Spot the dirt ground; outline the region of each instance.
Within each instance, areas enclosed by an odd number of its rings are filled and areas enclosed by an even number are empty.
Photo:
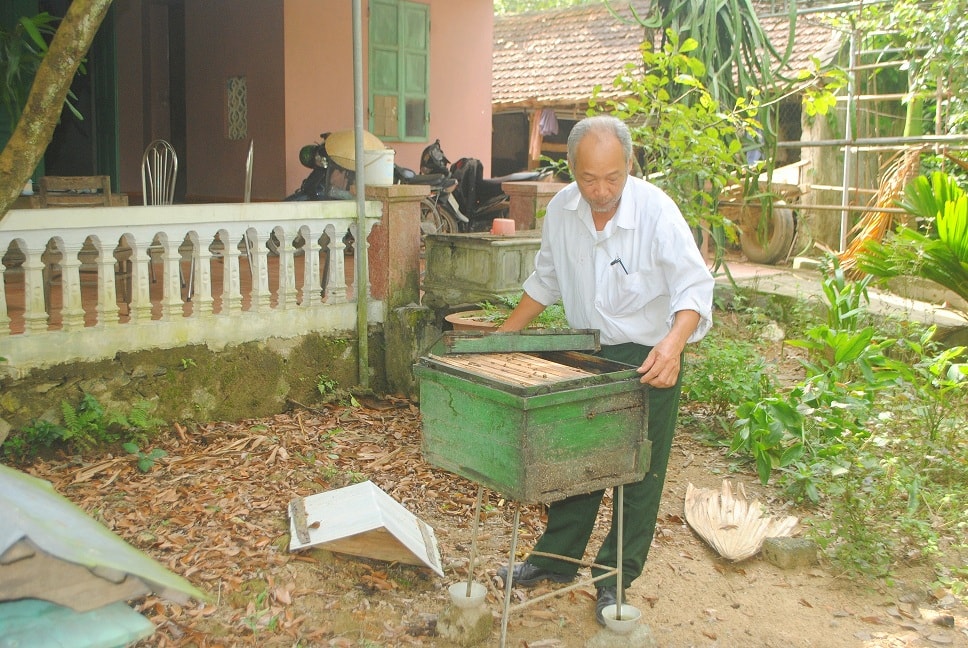
[[[132,605],[157,625],[156,634],[138,645],[163,647],[422,646],[446,648],[457,644],[435,635],[438,616],[448,606],[447,586],[467,578],[477,485],[426,464],[421,458],[419,408],[408,400],[375,399],[314,409],[301,408],[268,419],[176,429],[154,444],[169,453],[147,473],[138,472],[131,456],[34,462],[27,472],[52,481],[57,489],[131,543],[210,594],[211,600],[180,605],[151,596]],[[965,609],[946,591],[931,590],[929,566],[907,568],[891,585],[842,579],[824,564],[785,572],[756,557],[734,565],[718,557],[684,522],[683,503],[687,484],[718,489],[724,477],[740,482],[772,512],[798,515],[748,473],[732,472],[734,462],[722,450],[697,443],[690,428],[682,428],[674,447],[656,536],[646,570],[626,594],[661,647],[873,647],[968,646],[968,620]],[[314,550],[290,554],[287,503],[292,499],[338,488],[368,478],[434,529],[445,575],[442,579],[428,569]],[[508,645],[541,648],[583,646],[601,631],[594,620],[594,587],[590,585],[524,608],[509,617]],[[490,587],[486,603],[495,620],[486,646],[498,646],[502,593],[495,571],[508,557],[513,506],[486,490],[484,520],[478,537],[480,561],[475,577]],[[541,507],[524,506],[520,528],[521,557],[541,531]],[[547,590],[514,590],[516,602]],[[594,551],[602,534],[602,519],[588,554]]]

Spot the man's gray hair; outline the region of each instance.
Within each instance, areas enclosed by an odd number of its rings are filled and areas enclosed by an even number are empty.
[[[615,136],[621,144],[627,161],[632,160],[633,150],[631,135],[628,127],[622,120],[610,115],[598,115],[587,117],[577,122],[569,134],[567,146],[568,165],[573,166],[575,159],[577,147],[580,141],[590,132],[609,132]]]

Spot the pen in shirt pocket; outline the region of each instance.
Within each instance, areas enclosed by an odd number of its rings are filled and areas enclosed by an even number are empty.
[[[612,266],[618,264],[627,276],[629,274],[627,269],[622,261],[620,257],[616,257],[610,264]]]

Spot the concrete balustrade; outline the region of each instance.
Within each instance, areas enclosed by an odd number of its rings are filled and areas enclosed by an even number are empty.
[[[381,218],[381,197],[367,203],[366,232],[358,236],[355,201],[72,208],[9,211],[0,222],[0,287],[0,357],[11,376],[58,363],[113,358],[117,352],[204,344],[213,348],[271,337],[293,337],[313,331],[355,330],[357,318],[352,264],[346,264],[344,235],[350,231],[354,253],[367,252],[372,232],[383,255],[391,245],[384,240],[391,226],[372,231]],[[382,294],[375,300],[368,289],[368,316],[371,322],[383,322],[385,293],[393,287],[383,275],[376,280]],[[411,248],[420,244],[415,222]],[[376,265],[385,275],[387,263]]]

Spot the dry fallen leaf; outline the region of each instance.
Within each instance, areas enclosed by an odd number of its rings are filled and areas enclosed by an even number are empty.
[[[748,498],[741,482],[734,491],[730,480],[723,480],[720,490],[695,488],[691,483],[687,485],[684,508],[687,522],[695,532],[723,557],[733,561],[741,561],[754,555],[759,551],[765,537],[791,536],[795,530],[798,522],[796,517],[788,516],[778,519],[765,515],[758,500]]]

